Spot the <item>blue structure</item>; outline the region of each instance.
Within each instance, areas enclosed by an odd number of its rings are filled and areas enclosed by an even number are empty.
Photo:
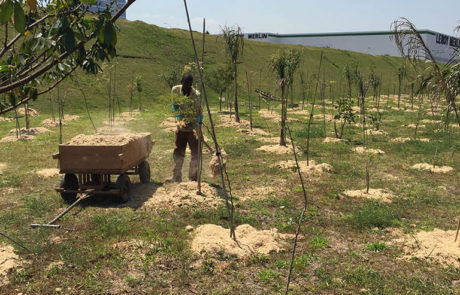
[[[89,11],[96,13],[100,11],[104,11],[108,5],[110,6],[112,14],[113,15],[117,12],[125,5],[126,1],[127,0],[97,0],[97,4],[96,5],[92,5],[89,9]],[[124,12],[119,18],[126,19],[126,12]]]

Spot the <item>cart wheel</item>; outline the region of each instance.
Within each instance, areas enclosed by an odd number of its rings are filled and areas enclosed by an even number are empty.
[[[129,192],[131,183],[130,180],[129,176],[126,174],[121,174],[117,179],[115,184],[115,188],[120,190],[121,192],[119,196],[120,203],[121,202],[125,202],[129,201]]]
[[[75,174],[65,174],[60,183],[60,188],[67,190],[78,190],[79,186],[78,179]],[[74,203],[77,199],[77,193],[69,192],[60,192],[61,196],[64,201],[70,204],[70,203]]]
[[[141,183],[149,183],[150,181],[150,166],[148,162],[144,160],[144,161],[140,163],[138,169],[139,171],[139,175]]]

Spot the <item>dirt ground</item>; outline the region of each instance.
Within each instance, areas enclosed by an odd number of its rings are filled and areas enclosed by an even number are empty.
[[[368,153],[375,154],[385,154],[385,152],[379,149],[369,149],[365,147],[359,146],[353,149],[354,151],[360,154]]]
[[[48,169],[43,169],[36,171],[36,174],[45,178],[49,178],[51,177],[58,176],[59,174],[59,169],[55,168],[46,168]]]
[[[288,239],[292,239],[294,235],[282,234],[278,233],[277,229],[265,230],[258,230],[247,224],[236,226],[235,233],[238,244],[230,237],[229,230],[217,225],[210,224],[206,224],[198,227],[193,233],[195,236],[192,242],[191,247],[192,251],[203,256],[220,257],[232,257],[241,258],[258,254],[263,254],[267,255],[271,253],[283,251],[288,244],[283,240]]]
[[[323,143],[333,143],[344,142],[348,142],[347,140],[343,139],[330,137],[326,137],[325,139],[324,137]]]
[[[402,143],[413,140],[413,138],[405,137],[399,137],[389,140],[392,142]],[[415,140],[422,142],[430,142],[430,139],[428,138],[418,138]]]
[[[16,267],[20,267],[23,263],[18,255],[14,253],[14,249],[12,246],[2,243],[0,243],[0,286],[6,285],[9,282],[6,276],[10,270]]]
[[[366,134],[369,135],[386,135],[389,134],[385,131],[380,129],[381,130],[376,130],[368,129],[367,131],[366,129]]]
[[[177,124],[176,119],[172,117],[169,117],[165,119],[160,125],[163,129],[163,131],[168,133],[171,132],[175,132],[177,129]]]
[[[218,189],[210,186],[208,183],[202,182],[201,185],[202,195],[197,195],[197,182],[182,182],[180,183],[168,183],[161,186],[153,183],[133,185],[130,195],[131,200],[124,205],[148,210],[155,209],[171,208],[169,209],[188,207],[202,207],[217,208],[217,206],[223,202]]]
[[[332,166],[326,163],[317,163],[313,160],[311,160],[310,159],[308,167],[307,165],[307,161],[299,161],[299,166],[302,173],[319,175],[324,173],[328,173],[332,172],[333,168]],[[297,165],[296,167],[296,162],[293,160],[289,160],[287,161],[283,161],[279,162],[274,166],[277,166],[283,169],[289,169],[293,171],[296,171]]]
[[[366,189],[358,190],[348,190],[343,192],[343,195],[348,197],[357,198],[364,198],[374,200],[381,201],[385,203],[392,203],[392,198],[396,197],[390,190],[384,189],[374,189],[370,188],[368,193],[366,193]]]
[[[256,150],[266,152],[268,152],[280,154],[287,154],[292,153],[292,147],[288,145],[287,146],[273,145],[265,145],[256,149]],[[297,152],[300,152],[300,148],[296,146]]]
[[[41,125],[49,128],[58,127],[59,125],[59,121],[58,119],[54,120],[50,118],[51,119],[45,119],[45,120],[41,122]],[[62,124],[66,126],[67,122],[78,120],[80,117],[77,115],[71,115],[67,114],[66,116],[65,114],[63,121],[62,119]]]
[[[419,259],[446,265],[450,265],[457,268],[460,267],[460,241],[458,238],[456,243],[455,241],[456,230],[452,230],[446,231],[438,229],[434,229],[433,231],[421,231],[417,233],[404,235],[392,241],[393,245],[401,246],[405,254],[402,259],[411,259],[416,256]]]
[[[426,163],[419,163],[412,166],[411,169],[421,170],[428,171],[434,173],[446,173],[450,172],[454,170],[452,167],[448,166],[437,166]]]
[[[33,117],[35,117],[39,116],[39,115],[38,111],[34,109],[29,107],[28,110],[29,115]],[[18,115],[25,115],[25,108],[21,108],[17,109],[17,111]]]

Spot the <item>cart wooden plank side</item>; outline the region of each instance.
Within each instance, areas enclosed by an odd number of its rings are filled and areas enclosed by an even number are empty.
[[[134,135],[132,139],[127,142],[122,144],[98,145],[77,145],[66,143],[59,145],[59,153],[52,157],[59,160],[60,173],[65,174],[57,191],[61,193],[61,197],[69,203],[74,202],[78,193],[85,194],[91,192],[91,194],[105,194],[118,196],[121,201],[127,201],[129,198],[129,192],[130,180],[128,175],[139,174],[142,183],[150,181],[150,168],[147,159],[154,143],[149,133],[143,133]],[[111,175],[119,175],[115,183],[111,182]],[[108,133],[107,136],[113,136]]]

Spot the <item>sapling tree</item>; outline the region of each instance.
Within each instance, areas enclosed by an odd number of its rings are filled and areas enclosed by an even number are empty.
[[[460,74],[460,66],[458,62],[460,57],[460,52],[457,51],[456,55],[446,64],[441,64],[436,61],[432,53],[426,45],[424,40],[416,28],[415,25],[405,18],[401,18],[394,21],[392,25],[394,33],[394,40],[402,56],[408,60],[414,68],[416,72],[422,71],[426,73],[424,82],[429,84],[432,89],[439,93],[442,93],[445,98],[447,103],[445,121],[445,127],[448,128],[450,112],[454,112],[458,124],[460,127],[460,119],[456,103],[456,99],[460,92],[460,84],[459,80]],[[419,66],[421,58],[428,60],[422,67]]]
[[[403,82],[407,74],[406,68],[404,64],[403,64],[397,69],[398,87],[398,108],[400,108],[401,91]]]
[[[230,86],[233,78],[233,74],[232,69],[229,65],[220,67],[214,71],[210,72],[206,77],[207,83],[209,87],[219,94],[219,111],[222,112],[222,107],[223,95],[227,90]]]
[[[358,99],[360,102],[360,110],[362,123],[363,137],[363,142],[365,145],[366,141],[366,115],[365,102],[365,98],[369,85],[368,81],[366,81],[361,72],[356,68],[355,70],[354,77],[358,92]]]
[[[235,28],[225,26],[222,30],[225,46],[227,56],[229,63],[233,66],[234,94],[235,122],[240,122],[239,114],[238,109],[238,96],[237,89],[238,91],[237,78],[237,66],[243,53],[244,45],[244,39],[241,28],[238,26]]]
[[[334,119],[334,129],[336,138],[342,139],[344,132],[344,128],[346,124],[354,123],[355,121],[355,115],[352,108],[352,101],[350,98],[346,97],[342,97],[337,100],[337,104],[333,106],[337,109],[337,114],[335,114]],[[338,129],[337,122],[341,123],[339,128]]]
[[[98,63],[112,58],[116,56],[117,35],[114,23],[135,0],[130,0],[112,17],[109,6],[105,11],[98,12],[94,18],[84,18],[91,0],[72,1],[48,0],[43,1],[31,0],[3,0],[0,6],[0,25],[4,26],[3,37],[3,47],[0,51],[0,114],[5,113],[31,100],[35,100],[40,95],[49,92],[79,67],[86,72],[96,74],[101,70]],[[15,31],[15,35],[9,35],[12,27]]]
[[[279,52],[271,57],[270,63],[272,70],[276,75],[279,84],[281,89],[281,104],[282,102],[281,121],[280,145],[286,146],[286,133],[285,133],[287,113],[287,98],[286,91],[293,81],[294,74],[300,62],[301,54],[300,56],[300,51],[292,49],[293,50],[288,50]]]
[[[142,103],[142,94],[143,90],[142,79],[142,75],[141,77],[140,75],[136,77],[134,82],[135,88],[137,92],[138,96],[138,107],[139,111],[141,111],[143,110]]]
[[[181,80],[181,73],[180,69],[176,68],[174,68],[169,71],[169,72],[161,74],[161,79],[167,84],[168,88],[169,89],[170,89],[174,86],[179,84]]]

